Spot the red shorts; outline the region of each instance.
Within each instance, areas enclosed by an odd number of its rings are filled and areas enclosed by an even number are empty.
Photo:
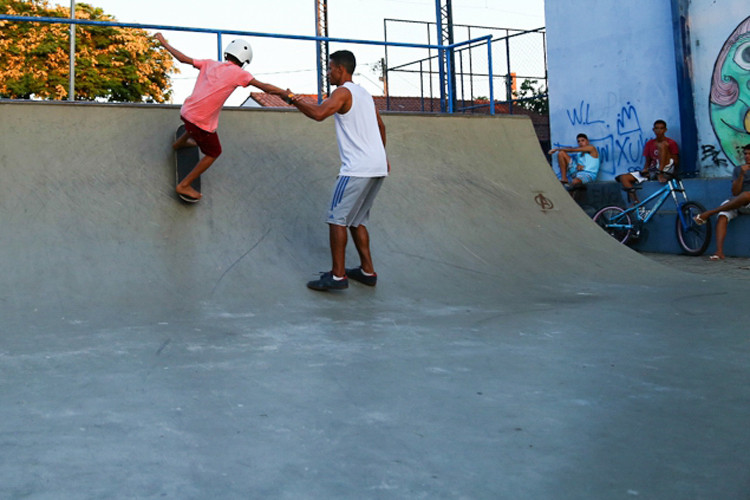
[[[185,124],[186,130],[195,141],[203,154],[217,159],[222,153],[222,149],[217,132],[208,132],[198,127],[184,118],[180,117]]]

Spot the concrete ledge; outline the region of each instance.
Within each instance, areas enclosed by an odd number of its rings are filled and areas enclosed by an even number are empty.
[[[651,221],[645,226],[640,239],[631,245],[636,251],[677,254],[682,253],[676,238],[676,210],[672,201],[667,200]],[[577,197],[578,204],[591,217],[602,207],[615,204],[623,207],[627,206],[625,194],[616,181],[590,183]],[[715,179],[687,179],[683,181],[689,199],[700,203],[708,209],[715,208],[731,195],[731,178],[717,178]],[[730,223],[725,244],[725,255],[737,257],[750,257],[750,217],[743,216],[736,219]],[[639,192],[639,198],[644,199],[662,186],[657,182],[646,182]],[[715,251],[715,229],[712,236],[712,242],[705,254],[709,254]],[[715,227],[715,217],[711,224]]]

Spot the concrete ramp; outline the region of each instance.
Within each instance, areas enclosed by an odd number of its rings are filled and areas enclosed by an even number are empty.
[[[305,281],[330,268],[326,225],[321,222],[337,170],[338,157],[332,123],[317,124],[295,112],[224,111],[220,130],[225,152],[204,177],[205,199],[196,206],[182,205],[173,196],[173,156],[169,146],[179,119],[175,108],[2,104],[3,170],[0,200],[6,234],[13,235],[3,247],[2,274],[9,282],[2,302],[13,310],[93,311],[118,304],[118,315],[206,302],[247,304],[314,303],[322,298],[304,288]],[[595,277],[621,280],[622,274],[612,263],[614,259],[642,267],[650,264],[605,238],[572,204],[545,165],[530,123],[524,118],[454,118],[419,116],[388,116],[389,155],[394,169],[375,209],[371,226],[374,254],[381,279],[380,295],[474,303],[478,297],[466,297],[466,289],[480,291],[481,300],[568,285],[573,269],[579,284]]]
[[[225,110],[219,127],[225,153],[203,177],[204,200],[194,206],[183,205],[174,195],[171,141],[180,118],[176,107],[75,105],[1,102],[0,107],[0,275],[2,440],[0,455],[0,495],[5,498],[629,498],[744,498],[748,488],[748,350],[744,283],[681,274],[651,262],[608,238],[572,201],[547,166],[528,119],[385,115],[392,174],[382,189],[369,226],[379,283],[375,290],[353,283],[342,293],[308,291],[304,283],[331,267],[324,213],[339,164],[332,122],[315,123],[296,112]]]

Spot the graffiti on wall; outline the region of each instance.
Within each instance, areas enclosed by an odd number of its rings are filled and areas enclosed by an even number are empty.
[[[742,160],[741,148],[750,142],[750,17],[748,17],[733,31],[724,44],[716,60],[712,75],[709,111],[713,130],[723,153],[733,165],[728,165],[719,155],[714,146],[702,146],[702,168],[729,172]]]
[[[611,180],[616,176],[626,172],[638,170],[643,167],[642,151],[647,139],[643,130],[637,109],[632,103],[628,102],[613,116],[602,119],[593,119],[592,116],[600,117],[589,102],[582,100],[577,107],[566,110],[568,121],[571,127],[570,134],[571,144],[555,142],[552,147],[575,147],[574,139],[578,133],[584,133],[588,136],[590,143],[598,148],[600,156],[600,165],[599,180]]]

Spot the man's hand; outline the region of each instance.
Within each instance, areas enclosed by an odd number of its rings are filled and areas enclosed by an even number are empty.
[[[162,45],[166,43],[166,41],[163,35],[159,32],[158,32],[153,36],[155,37],[157,41],[159,41]]]
[[[287,88],[280,97],[288,104],[295,104],[293,103],[300,98],[298,96],[294,94],[291,90]]]

